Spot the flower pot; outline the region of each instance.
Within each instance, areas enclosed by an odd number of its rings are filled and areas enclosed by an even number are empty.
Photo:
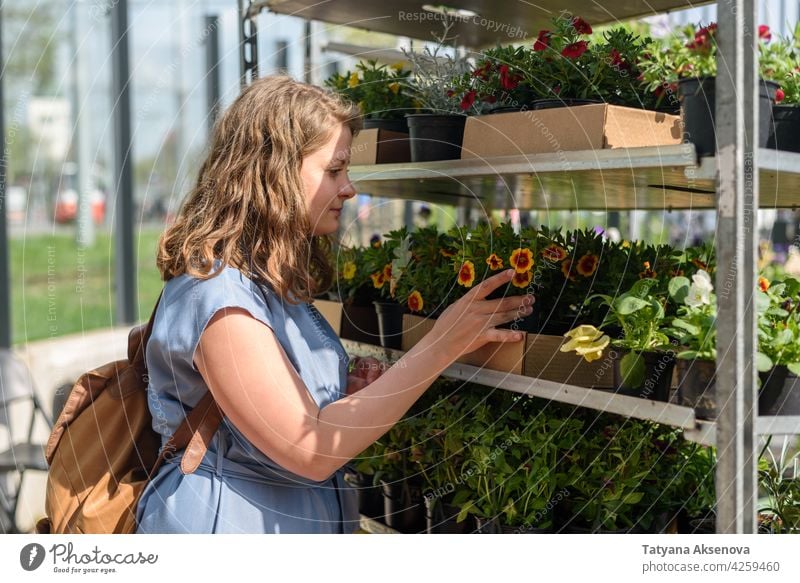
[[[593,99],[571,98],[560,99],[558,98],[548,98],[534,101],[531,105],[531,109],[535,110],[539,110],[587,105],[601,104],[604,101]]]
[[[406,118],[394,119],[370,118],[364,118],[363,123],[363,129],[379,129],[396,132],[405,133],[409,133],[409,128]]]
[[[800,152],[800,107],[795,105],[773,105],[772,115],[774,123],[770,125],[770,134],[766,147],[793,152]]]
[[[377,312],[373,305],[362,305],[344,304],[343,309],[341,325],[341,338],[376,345],[380,345],[380,336]]]
[[[553,529],[549,527],[542,528],[534,526],[525,526],[527,525],[513,526],[507,525],[502,523],[498,516],[494,518],[476,518],[477,528],[475,532],[478,534],[548,534],[553,533]]]
[[[462,522],[457,522],[456,518],[460,511],[458,507],[445,503],[438,499],[425,497],[426,531],[429,534],[469,534],[476,530],[475,520],[470,514]]]
[[[694,408],[697,418],[715,420],[717,415],[715,381],[716,365],[714,361],[704,360],[690,360],[678,359],[676,363],[678,376],[678,404]]]
[[[422,533],[426,530],[425,509],[421,489],[417,485],[406,479],[389,482],[381,480],[381,484],[384,501],[384,519],[387,526],[402,533]]]
[[[616,356],[613,360],[614,385],[617,393],[662,402],[668,402],[675,359],[674,354],[662,352],[649,352],[615,351]]]
[[[407,115],[411,148],[411,162],[420,162],[459,159],[461,155],[461,147],[463,139],[465,125],[467,117],[463,115],[415,114]]]
[[[359,513],[370,518],[384,520],[384,505],[382,491],[380,487],[373,484],[372,477],[360,472],[352,472],[348,471],[345,475],[346,482],[356,490],[358,502]]]
[[[405,310],[404,306],[395,302],[376,302],[374,304],[377,317],[380,345],[385,348],[401,349],[402,343],[402,317]]]
[[[716,151],[715,112],[715,78],[711,77],[682,79],[678,84],[678,92],[682,107],[684,128],[684,141],[693,142],[699,156],[713,156]],[[769,136],[772,107],[778,84],[771,81],[760,80],[759,103],[759,119],[758,138],[753,147],[766,147]]]
[[[795,375],[790,373],[786,366],[775,366],[771,371],[760,373],[761,385],[758,397],[758,414],[768,416],[800,415],[800,379]]]

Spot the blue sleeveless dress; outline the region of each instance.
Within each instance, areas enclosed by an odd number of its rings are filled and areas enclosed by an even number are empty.
[[[180,453],[162,466],[153,480],[146,486],[137,508],[138,533],[351,533],[359,527],[355,491],[344,481],[341,469],[325,482],[315,482],[287,471],[254,447],[225,417],[224,419],[196,473],[185,475],[180,470]],[[348,356],[334,331],[313,305],[302,303],[295,305],[285,302],[267,286],[259,286],[235,268],[221,266],[218,260],[215,267],[223,272],[210,280],[200,280],[185,274],[166,282],[146,351],[149,379],[148,394],[154,429],[162,435],[162,446],[181,423],[187,411],[197,404],[208,389],[192,360],[202,332],[217,311],[226,307],[244,308],[255,318],[271,328],[320,409],[346,394]]]

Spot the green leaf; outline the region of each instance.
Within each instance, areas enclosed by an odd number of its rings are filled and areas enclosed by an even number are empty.
[[[772,361],[768,356],[760,351],[756,353],[756,367],[759,372],[766,372],[772,369],[773,365]]]
[[[691,334],[696,336],[700,334],[701,330],[698,326],[693,325],[683,320],[678,318],[673,318],[672,325],[678,328],[682,329]]]
[[[671,279],[668,285],[668,290],[670,295],[676,303],[683,304],[685,299],[688,295],[690,284],[690,282],[688,278],[682,276],[678,276]]]
[[[622,315],[630,315],[648,306],[648,302],[639,298],[631,296],[625,296],[616,302],[616,311]]]
[[[787,366],[788,369],[792,374],[800,376],[800,362],[796,362],[794,363],[789,363]]]

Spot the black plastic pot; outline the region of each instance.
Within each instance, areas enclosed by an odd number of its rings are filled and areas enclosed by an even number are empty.
[[[411,162],[418,162],[460,159],[465,124],[467,119],[465,115],[415,114],[410,114],[406,116],[408,122],[411,153]]]
[[[717,415],[715,380],[716,365],[714,361],[704,360],[690,360],[678,359],[676,363],[678,379],[678,404],[694,408],[696,417],[703,419],[714,420]]]
[[[394,119],[368,118],[364,118],[363,124],[364,129],[379,129],[396,132],[405,133],[409,133],[409,128],[406,118]]]
[[[774,123],[770,127],[770,134],[766,147],[793,152],[800,152],[800,107],[793,105],[773,105],[772,114]]]
[[[402,345],[402,316],[405,311],[405,307],[395,302],[374,302],[375,309],[377,316],[379,336],[381,346],[385,348],[400,349]]]
[[[438,499],[425,497],[426,531],[429,534],[468,534],[474,532],[476,528],[475,522],[473,517],[469,514],[462,522],[457,522],[456,518],[460,511],[458,507],[442,502]]]
[[[425,505],[420,487],[407,479],[390,482],[380,481],[384,500],[384,518],[386,525],[402,533],[412,534],[425,532],[426,528]]]
[[[699,78],[681,79],[678,84],[678,94],[682,106],[684,129],[683,141],[691,141],[694,145],[699,156],[711,156],[715,154],[716,150],[715,115],[715,77],[709,77]],[[766,147],[770,132],[772,109],[776,92],[779,86],[772,81],[760,80],[759,103],[759,126],[757,147]]]
[[[566,99],[552,98],[535,100],[531,105],[531,109],[536,110],[540,110],[556,108],[571,107],[586,105],[591,105],[602,104],[603,102],[599,100],[591,99],[565,98]]]
[[[360,305],[344,304],[343,309],[341,325],[341,338],[376,345],[380,344],[380,334],[377,314],[376,309],[373,304],[365,305]]]
[[[784,365],[774,367],[770,372],[760,373],[761,386],[758,398],[758,414],[768,416],[800,415],[800,379],[795,375],[790,373]]]
[[[370,518],[383,520],[385,512],[382,491],[381,487],[373,485],[372,477],[358,472],[348,472],[345,475],[345,479],[356,491],[358,502],[359,513]]]
[[[613,360],[614,385],[617,393],[662,402],[668,402],[675,361],[674,354],[663,352],[647,352],[637,353],[625,351],[615,351],[616,356]]]

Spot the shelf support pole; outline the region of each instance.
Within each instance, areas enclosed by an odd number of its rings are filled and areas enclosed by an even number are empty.
[[[757,6],[755,0],[728,0],[718,4],[718,70],[716,79],[717,179],[717,268],[715,286],[718,301],[716,398],[718,410],[716,488],[717,533],[752,533],[756,532],[757,466],[754,444],[754,413],[756,378],[754,359],[756,325],[754,308],[755,272],[757,249],[758,168],[757,161],[758,125],[758,36],[756,32]]]

